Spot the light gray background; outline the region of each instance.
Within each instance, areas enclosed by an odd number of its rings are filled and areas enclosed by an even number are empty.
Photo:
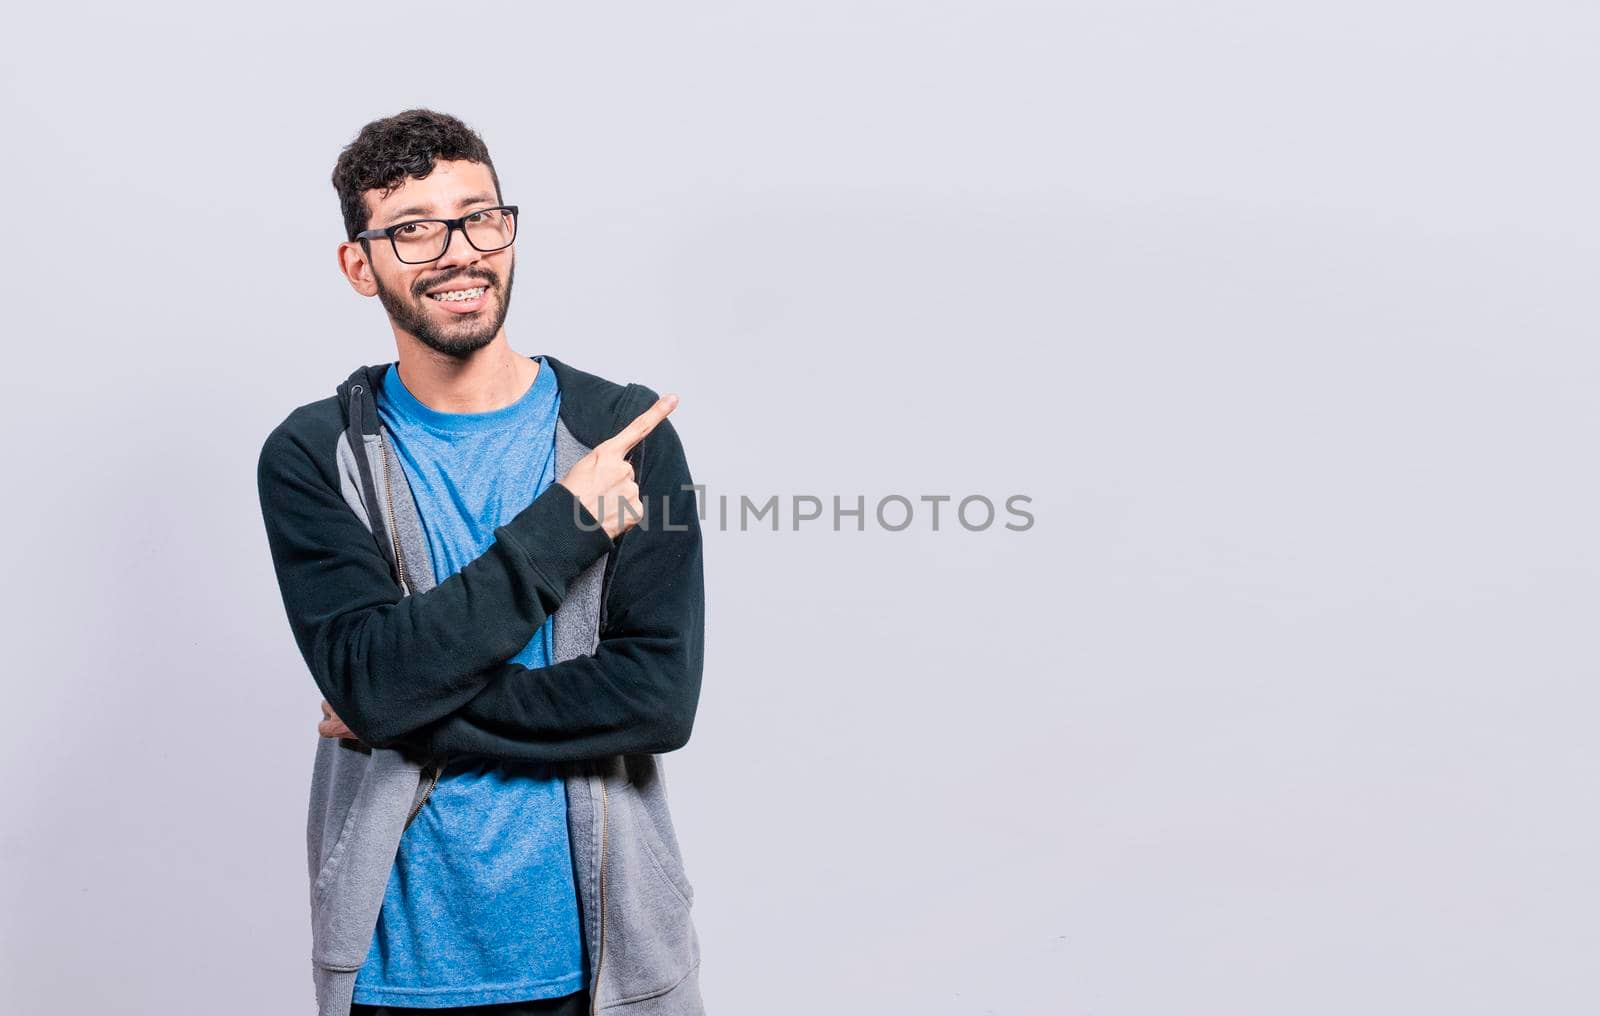
[[[676,418],[694,471],[716,494],[1031,494],[1032,532],[707,533],[708,653],[693,742],[666,762],[704,949],[703,983],[713,1014],[1565,1014],[1597,1011],[1596,486],[1596,13],[1581,3],[806,3],[306,5],[241,18],[218,7],[25,5],[9,13],[3,70],[6,318],[3,383],[6,654],[0,858],[0,1007],[9,1013],[309,1013],[304,812],[319,696],[294,647],[273,580],[253,483],[261,439],[293,406],[328,395],[356,364],[395,357],[382,308],[354,296],[334,270],[341,223],[328,176],[339,149],[365,121],[423,103],[458,114],[484,133],[523,220],[512,346],[684,396]]]

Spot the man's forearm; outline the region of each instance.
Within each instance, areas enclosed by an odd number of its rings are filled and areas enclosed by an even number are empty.
[[[644,521],[617,541],[615,569],[605,605],[608,619],[594,653],[532,669],[516,664],[499,664],[466,702],[434,702],[429,725],[399,738],[428,753],[479,754],[510,760],[557,761],[622,753],[659,753],[680,747],[687,741],[697,706],[701,681],[705,622],[702,539],[694,490],[678,438],[668,423],[650,437],[641,469],[646,498]]]
[[[396,740],[428,755],[474,754],[515,761],[554,762],[632,753],[662,753],[682,747],[689,739],[698,703],[702,670],[699,649],[684,646],[676,653],[639,652],[639,647],[622,647],[532,670],[515,665],[501,669],[480,693],[444,718]]]
[[[264,445],[257,472],[262,511],[283,599],[296,641],[323,695],[349,727],[368,743],[380,744],[467,703],[493,679],[493,667],[517,653],[560,605],[573,578],[614,546],[609,536],[599,528],[583,529],[595,522],[562,485],[554,484],[496,533],[496,539],[484,554],[427,592],[403,595],[370,533],[307,452],[286,435],[275,433]]]

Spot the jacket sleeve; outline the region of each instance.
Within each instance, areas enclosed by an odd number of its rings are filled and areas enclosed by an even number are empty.
[[[493,667],[519,652],[564,599],[571,580],[614,546],[593,518],[563,485],[553,484],[513,519],[495,530],[495,541],[485,553],[427,592],[404,596],[373,536],[342,496],[332,447],[319,458],[285,422],[265,441],[258,462],[258,491],[270,549],[291,630],[320,691],[347,726],[370,746],[393,747],[398,736],[472,700],[493,679]]]
[[[697,501],[679,437],[669,421],[663,421],[640,444],[639,487],[645,511],[642,521],[617,539],[616,563],[606,598],[607,621],[594,654],[532,669],[513,663],[491,668],[492,677],[477,694],[449,714],[404,738],[427,755],[478,754],[509,760],[553,762],[631,753],[661,753],[682,747],[690,738],[702,677],[704,614],[702,543]]]

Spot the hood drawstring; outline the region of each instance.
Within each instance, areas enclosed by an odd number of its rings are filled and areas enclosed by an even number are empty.
[[[366,367],[357,370],[346,383],[348,387],[348,420],[347,439],[356,460],[361,482],[361,495],[367,510],[370,529],[397,583],[402,583],[394,550],[391,544],[370,463],[366,454],[364,437],[366,412],[370,404],[376,421],[376,412]]]

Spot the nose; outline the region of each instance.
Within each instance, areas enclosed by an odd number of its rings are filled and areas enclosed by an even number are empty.
[[[471,265],[481,261],[484,255],[473,247],[460,228],[451,228],[447,236],[447,243],[445,251],[432,265],[436,270]]]

